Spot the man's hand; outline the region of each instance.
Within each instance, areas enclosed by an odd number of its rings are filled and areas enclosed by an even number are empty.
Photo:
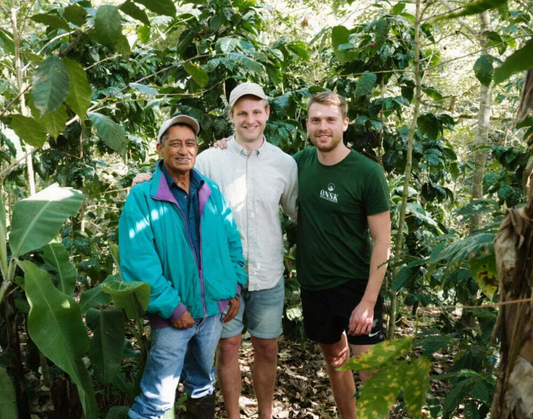
[[[231,139],[231,137],[227,137],[217,141],[213,144],[213,148],[219,148],[222,150],[226,149],[228,145],[227,144]]]
[[[152,175],[149,173],[138,173],[134,178],[132,182],[132,187],[136,185],[137,184],[152,180]]]
[[[176,319],[172,324],[173,327],[178,329],[182,329],[182,330],[191,328],[195,325],[195,321],[194,320],[189,312],[190,311],[185,311],[180,318]]]
[[[355,308],[352,313],[350,318],[348,334],[351,335],[366,335],[370,333],[372,329],[373,324],[374,308],[375,304],[367,301],[363,299]]]
[[[229,301],[229,308],[226,314],[223,319],[223,323],[227,323],[231,321],[238,313],[240,306],[240,298],[234,298],[230,300]]]

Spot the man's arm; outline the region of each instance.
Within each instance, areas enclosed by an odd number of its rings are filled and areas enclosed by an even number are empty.
[[[373,321],[373,312],[386,271],[387,267],[386,261],[390,258],[391,232],[390,211],[387,211],[373,215],[367,217],[370,232],[372,240],[373,247],[371,255],[369,280],[365,292],[361,301],[353,311],[350,320],[349,330],[348,334],[353,335],[365,335],[371,332]]]
[[[292,165],[291,166],[290,171],[285,188],[281,196],[281,204],[284,211],[291,219],[292,221],[297,222],[297,209],[298,187],[298,175],[297,166],[295,161],[291,161]]]

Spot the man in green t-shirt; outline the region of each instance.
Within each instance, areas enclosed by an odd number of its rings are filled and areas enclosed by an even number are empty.
[[[305,328],[308,337],[318,343],[325,359],[334,397],[342,419],[355,419],[355,384],[351,371],[340,372],[335,370],[349,359],[351,349],[355,356],[368,350],[374,344],[384,340],[385,334],[382,319],[382,301],[379,293],[385,273],[390,250],[390,220],[388,187],[382,169],[377,163],[350,149],[343,142],[343,133],[348,127],[346,100],[335,93],[324,92],[315,95],[309,100],[307,125],[308,133],[314,147],[308,147],[294,156],[298,164],[299,201],[297,251],[297,272],[300,283]],[[361,379],[365,381],[371,373],[360,372]]]

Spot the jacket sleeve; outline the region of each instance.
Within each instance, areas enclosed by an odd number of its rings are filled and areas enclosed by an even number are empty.
[[[240,290],[246,285],[248,279],[244,269],[245,261],[244,261],[242,245],[238,229],[230,208],[221,193],[217,186],[214,192],[217,196],[217,200],[224,225],[228,242],[231,261],[238,279],[238,294],[240,294]]]
[[[289,172],[287,177],[287,181],[283,192],[281,196],[281,204],[284,211],[292,220],[292,221],[297,222],[297,215],[298,211],[297,209],[298,187],[298,173],[296,161],[291,158],[290,163],[291,163]]]
[[[180,317],[186,309],[183,305],[177,291],[163,275],[161,260],[156,250],[151,222],[151,215],[147,205],[142,205],[143,198],[134,187],[127,200],[119,221],[119,246],[122,275],[126,281],[142,281],[150,285],[150,300],[147,312],[172,321]]]

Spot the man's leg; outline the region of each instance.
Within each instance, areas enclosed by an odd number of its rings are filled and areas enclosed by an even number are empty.
[[[228,419],[235,419],[240,418],[240,409],[239,400],[241,392],[241,373],[239,363],[239,351],[241,340],[241,334],[228,338],[221,338],[217,350],[216,364],[217,366],[217,377],[222,392]]]
[[[217,376],[224,400],[225,408],[228,419],[236,419],[240,418],[240,409],[239,400],[241,392],[241,373],[239,363],[239,352],[243,327],[243,321],[244,313],[248,292],[243,289],[239,311],[236,317],[228,323],[224,324],[220,340],[218,344],[216,358]]]
[[[194,335],[197,326],[189,329],[181,330],[170,327],[152,330],[152,346],[149,352],[147,361],[141,383],[141,394],[135,398],[135,402],[129,412],[129,417],[133,419],[161,419],[167,410],[173,406],[175,398],[175,393],[183,365],[188,343]]]
[[[214,419],[215,400],[214,395],[214,379],[215,375],[214,362],[215,353],[222,328],[221,314],[217,314],[206,318],[198,322],[196,335],[190,341],[185,359],[183,372],[184,384],[188,397],[186,404],[187,408],[187,418],[192,419]]]
[[[249,331],[252,337],[252,344],[254,349],[253,382],[254,390],[258,403],[259,419],[271,419],[276,376],[278,348],[277,338],[282,332],[282,320],[285,290],[285,285],[283,277],[278,282],[274,288],[263,290],[251,291],[247,304],[246,314],[248,321]]]
[[[356,389],[352,371],[342,371],[342,372],[335,370],[348,361],[350,357],[350,352],[348,342],[345,334],[343,334],[339,342],[332,344],[319,344],[324,357],[333,394],[341,419],[356,419],[356,405],[354,396]]]
[[[252,336],[251,340],[254,350],[253,379],[254,390],[258,401],[258,405],[259,419],[270,419],[272,416],[272,407],[276,376],[278,347],[277,338],[271,339],[263,339]]]

